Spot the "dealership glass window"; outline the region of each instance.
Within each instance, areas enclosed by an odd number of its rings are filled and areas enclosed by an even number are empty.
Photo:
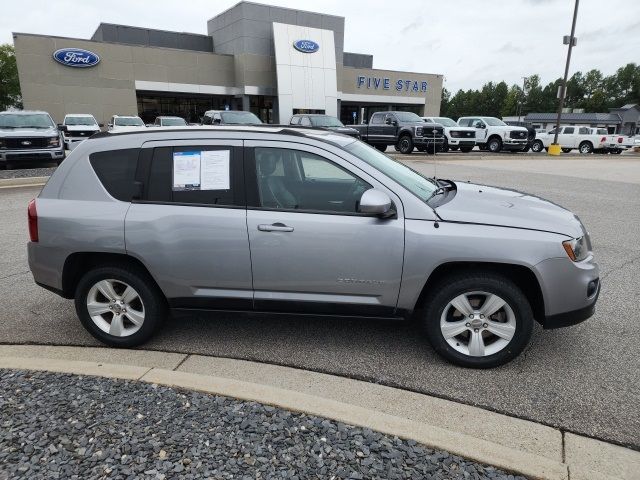
[[[138,115],[142,118],[145,123],[153,123],[157,116],[175,116],[180,117],[191,123],[200,123],[205,112],[209,110],[224,110],[226,107],[231,108],[233,98],[229,96],[205,95],[186,95],[157,92],[141,92],[137,92]]]
[[[256,115],[264,123],[273,123],[273,97],[267,96],[250,96],[250,111]]]
[[[242,161],[237,161],[236,148],[227,146],[201,146],[160,147],[154,149],[146,188],[145,201],[152,202],[173,203],[203,205],[230,206],[245,206]],[[203,188],[198,187],[187,189],[174,188],[175,165],[176,157],[186,154],[200,154],[207,151],[228,152],[227,156],[229,160],[228,182],[229,188],[217,190],[204,188],[204,182],[200,183]],[[198,164],[198,173],[202,167]]]

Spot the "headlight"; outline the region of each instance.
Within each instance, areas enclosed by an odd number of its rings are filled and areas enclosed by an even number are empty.
[[[589,249],[588,242],[585,236],[583,236],[576,239],[567,240],[562,243],[565,250],[567,254],[572,261],[577,262],[584,260],[589,254]]]
[[[453,138],[459,138],[461,136],[461,132],[460,131],[452,130],[450,132],[450,136]]]
[[[5,147],[6,149],[6,145],[4,140],[2,139],[0,139],[0,148],[4,149]]]
[[[421,127],[416,127],[416,136],[422,136],[423,134],[423,128]]]
[[[50,137],[48,141],[48,145],[51,147],[56,147],[60,146],[60,141],[59,137]]]

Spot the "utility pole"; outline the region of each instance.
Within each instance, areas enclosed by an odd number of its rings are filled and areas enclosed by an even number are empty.
[[[522,95],[518,111],[518,124],[520,124],[521,120],[522,113],[524,100],[526,93],[526,86],[528,79],[528,77],[524,76],[522,77],[523,81],[523,90],[522,88],[523,95]]]
[[[563,39],[563,43],[568,45],[568,49],[565,70],[560,92],[555,131],[553,143],[549,146],[549,155],[560,155],[561,148],[558,144],[558,135],[562,112],[566,95],[566,88],[571,57],[572,49],[577,43],[577,40],[575,36],[575,29],[579,4],[579,0],[575,0],[575,4],[570,37],[565,36]]]

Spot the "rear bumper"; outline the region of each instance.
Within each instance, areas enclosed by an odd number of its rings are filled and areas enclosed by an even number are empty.
[[[0,151],[0,161],[4,162],[27,161],[31,160],[52,161],[62,160],[64,157],[64,149],[61,147],[56,149],[44,149],[22,150],[4,150]]]

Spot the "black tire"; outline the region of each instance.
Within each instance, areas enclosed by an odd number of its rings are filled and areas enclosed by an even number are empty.
[[[581,142],[578,149],[581,154],[589,154],[593,152],[593,145],[591,142],[587,141],[583,141],[582,144]]]
[[[540,140],[536,140],[532,143],[531,148],[531,150],[536,153],[537,153],[541,152],[544,148],[543,142]]]
[[[479,146],[479,150],[483,151],[487,151],[488,149],[486,144],[482,144],[480,145]]]
[[[405,155],[411,154],[414,150],[414,146],[412,138],[410,134],[401,135],[397,143],[398,150]]]
[[[463,149],[457,146],[449,146],[449,149],[452,151],[456,151],[460,148],[461,151]]]
[[[377,144],[373,146],[378,150],[382,152],[385,152],[387,148],[387,145],[383,145]]]
[[[460,151],[463,153],[468,153],[472,151],[473,149],[473,147],[466,146],[464,147],[460,147]]]
[[[493,368],[507,363],[519,355],[526,347],[532,334],[534,318],[530,304],[520,288],[510,280],[498,274],[490,273],[473,273],[461,275],[448,276],[432,289],[432,293],[426,298],[423,322],[423,326],[427,334],[429,341],[438,354],[451,362],[464,367],[477,368]],[[453,299],[463,293],[474,292],[479,291],[497,295],[502,298],[511,309],[515,318],[515,332],[508,344],[495,353],[484,356],[472,356],[459,352],[447,342],[442,333],[440,323],[444,310]],[[458,337],[454,337],[453,341],[457,341]]]
[[[501,151],[502,149],[502,141],[500,138],[496,137],[491,137],[487,143],[487,150],[491,152],[492,153],[497,153]]]
[[[567,153],[569,153],[573,150],[570,148],[561,148],[562,152]]]
[[[75,306],[77,314],[82,324],[88,332],[101,342],[114,347],[133,347],[144,343],[151,338],[160,327],[167,315],[167,303],[164,296],[151,277],[141,269],[133,266],[122,265],[103,266],[92,269],[81,278],[77,286],[75,294]],[[106,279],[112,279],[129,285],[135,289],[142,303],[144,312],[144,319],[139,330],[127,336],[114,336],[100,329],[92,319],[87,308],[87,297],[92,287],[97,283]]]
[[[448,139],[445,137],[442,145],[440,148],[440,152],[444,153],[448,152],[450,148],[448,143]]]
[[[620,149],[616,149],[609,152],[612,154],[621,154],[622,152],[622,150]]]
[[[526,146],[521,150],[519,151],[523,152],[527,152],[532,148],[530,147],[532,146],[528,145]]]

